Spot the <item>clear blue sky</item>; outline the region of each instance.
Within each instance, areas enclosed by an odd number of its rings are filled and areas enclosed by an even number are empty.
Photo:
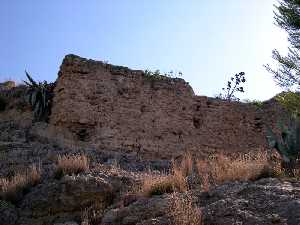
[[[1,0],[0,5],[0,24],[1,28],[0,43],[0,80],[11,78],[17,80],[25,79],[24,70],[28,70],[36,79],[52,81],[56,79],[58,70],[64,55],[72,53],[83,57],[101,60],[107,60],[113,64],[122,65],[137,69],[159,69],[166,72],[170,70],[179,70],[183,72],[183,78],[190,83],[196,94],[213,96],[219,92],[231,75],[242,71],[246,72],[248,80],[246,87],[246,93],[239,97],[243,98],[266,100],[281,90],[274,83],[270,74],[266,72],[262,65],[271,62],[271,52],[274,47],[285,51],[287,45],[285,33],[273,24],[273,5],[277,1],[267,0],[211,0],[207,1],[193,0],[91,0],[87,1],[65,0],[40,1],[26,0]]]

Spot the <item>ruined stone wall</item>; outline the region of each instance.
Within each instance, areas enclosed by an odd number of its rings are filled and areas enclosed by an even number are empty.
[[[241,151],[246,152],[266,147],[265,129],[267,124],[273,126],[278,116],[272,103],[265,104],[264,109],[260,109],[250,104],[224,102],[220,100],[201,96],[195,96],[191,87],[182,79],[170,79],[158,80],[149,78],[141,71],[136,71],[123,67],[114,66],[100,62],[85,59],[72,55],[67,55],[61,66],[57,83],[50,122],[51,124],[69,131],[73,134],[73,139],[101,148],[106,148],[112,150],[137,153],[144,156],[166,158],[175,157],[187,151],[203,154],[222,151],[229,152]]]

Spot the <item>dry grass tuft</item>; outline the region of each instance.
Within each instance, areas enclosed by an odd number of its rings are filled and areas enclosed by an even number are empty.
[[[101,203],[97,203],[83,210],[81,214],[81,225],[87,225],[100,224],[103,216],[104,214],[105,208]]]
[[[165,193],[180,192],[184,192],[188,190],[187,177],[193,173],[193,161],[191,153],[186,153],[180,163],[172,162],[172,168],[170,174],[162,174],[156,175],[149,173],[145,177],[143,181],[142,186],[139,191],[143,196],[161,195]]]
[[[23,194],[29,190],[32,187],[36,185],[40,182],[41,178],[41,172],[40,167],[36,167],[35,165],[32,165],[26,172],[25,174],[21,174],[19,173],[9,179],[10,178],[1,178],[0,181],[0,197],[6,200],[14,202],[21,198]]]
[[[141,195],[145,196],[150,197],[154,195],[161,195],[165,193],[170,193],[174,192],[177,188],[172,175],[152,175],[148,174],[144,179],[140,190],[139,191]]]
[[[233,159],[225,156],[221,154],[215,157],[208,160],[197,160],[197,167],[199,175],[202,181],[202,188],[205,190],[209,189],[209,185],[214,185],[221,184],[228,181],[240,181],[255,180],[263,176],[268,175],[270,166],[268,160],[267,153],[260,152],[255,155],[251,154],[245,155],[240,155]]]
[[[179,167],[174,165],[174,162],[173,165],[173,170],[179,170],[182,174],[182,175],[186,177],[192,174],[193,172],[193,163],[194,165],[193,161],[192,156],[190,152],[187,152],[183,157],[182,161],[180,162]]]
[[[285,168],[281,166],[276,166],[278,167],[273,167],[272,170],[272,176],[275,177],[284,178],[288,177],[289,178],[293,178],[300,179],[300,168]]]
[[[193,168],[193,162],[192,158],[190,154],[186,154],[181,162],[177,165],[174,161],[172,164],[171,174],[164,174],[154,175],[150,173],[144,178],[142,186],[140,192],[145,196],[161,195],[165,193],[180,192],[184,192],[188,190],[187,177],[192,174]]]
[[[196,207],[193,206],[192,199],[191,195],[189,193],[186,197],[182,198],[179,197],[174,194],[172,196],[171,203],[170,212],[173,222],[174,225],[201,225],[202,223],[202,213],[200,208]]]
[[[58,159],[55,172],[55,177],[59,178],[67,174],[67,175],[78,174],[89,170],[89,161],[87,156],[83,154],[84,155],[70,155],[58,156]]]
[[[39,165],[38,168],[35,164],[30,167],[30,168],[27,172],[27,177],[26,175],[28,183],[33,186],[37,185],[41,180],[41,169]]]
[[[300,179],[300,170],[298,167],[297,169],[293,169],[292,174],[293,172],[293,176],[299,179]]]

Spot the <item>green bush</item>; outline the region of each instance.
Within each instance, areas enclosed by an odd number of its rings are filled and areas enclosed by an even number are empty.
[[[159,70],[152,71],[150,70],[145,70],[144,72],[144,76],[146,79],[153,80],[167,80],[167,79],[180,77],[182,76],[182,72],[174,73],[176,72],[171,71],[167,73],[161,73],[161,71]]]
[[[300,93],[298,92],[292,92],[288,91],[290,92],[283,92],[274,97],[283,107],[289,111],[292,115],[293,116],[297,118],[300,118]]]
[[[253,99],[255,100],[246,99],[242,101],[248,104],[250,104],[257,107],[259,109],[261,109],[263,107],[264,103],[264,102],[259,100]]]

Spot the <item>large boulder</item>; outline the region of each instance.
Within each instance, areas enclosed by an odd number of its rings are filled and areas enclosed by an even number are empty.
[[[300,182],[286,181],[281,181],[277,179],[267,178],[255,182],[231,183],[223,185],[210,192],[206,198],[199,199],[199,203],[204,206],[204,224],[211,224],[228,225],[237,224],[250,225],[257,224],[261,225],[284,224],[293,225],[300,224]]]
[[[63,223],[67,221],[80,221],[84,210],[92,207],[96,210],[103,210],[112,203],[113,197],[112,189],[111,185],[101,178],[95,177],[89,175],[85,176],[81,175],[79,176],[65,176],[62,180],[50,182],[46,184],[41,184],[25,197],[20,206],[20,215],[21,219],[17,223],[24,225],[38,225],[42,224],[45,225],[57,223]]]
[[[197,190],[190,191],[191,200],[195,206],[202,210],[202,221],[204,225],[230,225],[234,224],[253,225],[296,225],[300,224],[300,181],[283,181],[273,178],[268,178],[253,182],[233,182],[222,185],[208,192],[201,192]],[[170,215],[170,195],[166,195],[149,198],[141,198],[120,207],[109,210],[104,216],[101,225],[169,225],[173,224]],[[186,194],[178,194],[179,198],[183,198]]]
[[[151,198],[146,198],[142,197],[128,206],[112,209],[105,214],[102,220],[101,225],[147,225],[153,224],[160,225],[165,225],[169,224],[169,219],[167,215],[170,197],[167,195],[163,196],[158,196]]]

